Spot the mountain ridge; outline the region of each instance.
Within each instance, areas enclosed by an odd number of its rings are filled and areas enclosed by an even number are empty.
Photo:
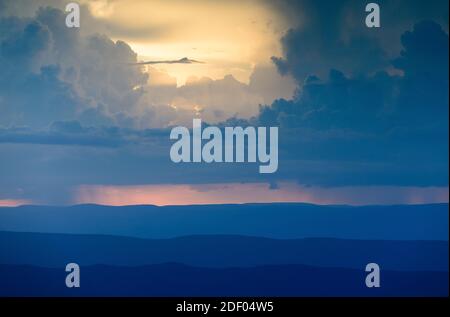
[[[127,268],[101,265],[82,267],[80,288],[69,289],[63,284],[67,273],[62,269],[51,269],[32,266],[16,266],[0,265],[0,296],[30,296],[34,297],[51,296],[149,296],[155,297],[168,296],[271,296],[438,296],[448,296],[448,272],[408,272],[382,271],[381,288],[367,288],[364,282],[366,273],[362,270],[335,268],[321,268],[299,265],[263,266],[248,268],[201,268],[171,263],[165,264]]]
[[[201,234],[226,234],[290,239],[294,238],[325,237],[347,239],[390,240],[448,240],[448,204],[347,207],[349,206],[325,206],[305,204],[245,204],[241,205],[208,205],[186,206],[129,206],[115,207],[92,205],[80,205],[69,207],[57,207],[27,206],[7,208],[0,208],[0,231],[35,232],[94,234],[106,234],[156,239]]]
[[[173,262],[202,267],[248,267],[260,265],[274,265],[299,264],[323,267],[343,267],[360,269],[370,262],[377,262],[385,269],[443,271],[448,271],[448,241],[391,241],[355,240],[328,238],[278,239],[259,237],[224,235],[196,235],[166,239],[147,239],[106,235],[35,233],[0,232],[0,249],[9,251],[0,253],[0,264],[28,264],[49,267],[60,267],[70,262],[86,265],[102,264],[128,266],[155,264]]]

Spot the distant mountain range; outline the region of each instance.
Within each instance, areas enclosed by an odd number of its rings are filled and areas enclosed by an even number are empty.
[[[169,239],[151,240],[114,236],[23,233],[0,232],[0,249],[6,251],[0,253],[0,264],[31,265],[46,267],[64,268],[67,263],[74,262],[84,266],[100,264],[124,266],[137,266],[172,262],[201,267],[250,267],[264,265],[300,264],[323,267],[353,268],[363,270],[366,264],[373,262],[378,263],[383,270],[436,271],[448,271],[448,241],[389,241],[347,240],[320,238],[285,240],[240,236],[223,236],[219,235],[201,236],[192,236]]]
[[[0,208],[0,296],[336,296],[448,296],[448,274],[449,256],[448,233],[448,204],[397,206],[374,206],[360,207],[338,206],[319,206],[304,204],[246,204],[234,205],[170,206],[166,207],[146,206],[115,207],[92,205],[81,205],[69,207],[26,206],[11,208]],[[81,289],[68,289],[65,285],[65,265],[71,262],[79,263],[81,270]],[[379,289],[367,288],[365,284],[365,266],[372,262],[378,263],[381,271],[381,285]]]
[[[157,265],[134,267],[96,266],[84,267],[81,272],[80,288],[66,288],[64,282],[66,273],[62,270],[27,266],[14,266],[0,265],[0,296],[267,296],[411,296],[448,296],[448,272],[407,272],[383,271],[380,288],[366,288],[365,283],[365,271],[337,268],[321,268],[298,265],[262,266],[251,268],[199,268],[176,264]]]
[[[93,205],[82,205],[67,207],[26,206],[10,208],[4,207],[0,208],[0,231],[94,234],[117,235],[156,239],[177,237],[191,235],[239,235],[287,239],[321,237],[347,239],[382,240],[448,240],[448,229],[449,217],[448,204],[352,207],[346,206],[322,206],[303,204],[245,204],[235,205],[169,206],[165,207],[147,206],[134,206],[116,207]]]

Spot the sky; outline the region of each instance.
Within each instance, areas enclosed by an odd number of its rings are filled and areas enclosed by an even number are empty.
[[[93,203],[117,205],[140,204],[172,205],[191,204],[299,201],[320,204],[407,204],[448,202],[448,1],[379,0],[382,28],[370,29],[364,25],[366,1],[344,0],[316,1],[308,0],[181,1],[107,0],[81,1],[81,28],[71,29],[65,26],[65,0],[0,0],[0,206],[31,204],[62,205]],[[260,175],[256,164],[175,164],[170,161],[170,128],[177,125],[192,127],[192,118],[201,118],[205,123],[221,126],[232,125],[279,126],[279,170],[274,174]],[[133,65],[145,61],[172,61],[187,58],[201,63],[166,63]]]

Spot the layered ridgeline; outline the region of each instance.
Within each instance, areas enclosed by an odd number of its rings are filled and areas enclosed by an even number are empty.
[[[69,207],[26,206],[18,207],[0,207],[0,231],[56,233],[101,234],[157,239],[178,237],[189,235],[239,235],[286,239],[319,237],[349,239],[382,240],[448,240],[448,204],[352,207],[346,206],[321,206],[305,204],[243,204],[234,205],[168,206],[164,207],[148,206],[131,206],[117,207],[93,205],[80,205]]]
[[[362,270],[339,268],[323,268],[298,265],[263,266],[249,268],[200,268],[177,264],[166,264],[134,267],[122,267],[101,265],[81,267],[81,288],[68,288],[63,284],[67,273],[60,269],[25,266],[16,266],[0,265],[0,296],[170,296],[244,296],[248,297],[261,296],[267,297],[280,296],[448,296],[448,272],[418,271],[420,272],[382,271],[380,288],[367,288],[364,282],[367,274]]]
[[[241,236],[214,235],[190,236],[167,239],[146,239],[112,236],[0,232],[0,249],[9,251],[0,253],[0,264],[23,265],[34,265],[53,268],[64,267],[67,263],[74,262],[84,266],[103,264],[122,266],[137,266],[153,264],[180,263],[191,266],[219,268],[232,267],[250,267],[264,265],[300,264],[313,266],[362,269],[368,263],[375,262],[387,270],[410,271],[448,271],[448,241],[404,241],[374,240],[350,240],[323,238],[293,239],[275,239]]]
[[[121,296],[283,296],[448,296],[448,205],[347,207],[349,206],[319,206],[300,204],[249,204],[245,205],[226,205],[167,207],[141,206],[116,207],[85,205],[70,207],[48,207],[28,206],[0,209],[0,295],[61,296],[83,295],[90,296],[116,295]],[[81,288],[68,290],[65,285],[65,265],[71,261],[81,266]],[[365,265],[372,262],[379,264],[381,271],[381,288],[370,289],[365,286]]]

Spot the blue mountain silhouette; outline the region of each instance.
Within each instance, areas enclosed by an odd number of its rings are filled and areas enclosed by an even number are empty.
[[[10,266],[0,265],[0,296],[448,296],[448,272],[406,272],[382,271],[380,288],[366,288],[365,283],[365,272],[361,270],[334,268],[321,268],[298,265],[264,266],[249,268],[199,268],[176,264],[156,265],[135,267],[91,266],[81,268],[80,289],[70,289],[65,286],[65,273],[63,269],[53,269],[28,266]]]
[[[320,206],[304,204],[244,204],[235,205],[169,206],[165,207],[147,206],[136,206],[116,207],[92,205],[82,205],[67,207],[25,206],[12,208],[0,207],[0,231],[96,234],[105,234],[157,239],[193,235],[215,235],[219,234],[232,235],[242,235],[285,239],[312,237],[377,240],[448,240],[448,204],[352,207],[346,206]]]
[[[124,266],[135,266],[173,262],[202,267],[250,267],[264,265],[300,264],[324,267],[335,267],[363,269],[367,263],[376,262],[385,270],[448,271],[448,241],[389,241],[347,240],[323,238],[296,239],[288,240],[226,235],[193,236],[155,240],[113,236],[0,232],[0,249],[9,251],[0,253],[0,264],[26,264],[39,266],[60,268],[71,262],[75,262],[81,265],[89,265],[102,264]]]
[[[360,207],[338,206],[319,206],[304,204],[245,204],[237,205],[172,206],[163,207],[147,206],[116,207],[92,205],[81,205],[69,207],[25,206],[13,208],[0,208],[0,231],[0,258],[0,295],[7,296],[215,296],[448,296],[448,204],[401,206],[372,206]],[[65,288],[65,264],[75,262],[82,266],[82,286],[79,290]],[[379,263],[381,270],[381,289],[370,289],[365,286],[365,265],[370,262]]]

